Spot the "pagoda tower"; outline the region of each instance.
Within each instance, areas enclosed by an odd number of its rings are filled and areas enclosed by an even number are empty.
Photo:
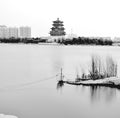
[[[56,21],[53,21],[53,27],[51,28],[50,35],[53,36],[65,36],[65,34],[66,34],[64,30],[65,30],[63,23],[63,21],[60,21],[58,17]]]

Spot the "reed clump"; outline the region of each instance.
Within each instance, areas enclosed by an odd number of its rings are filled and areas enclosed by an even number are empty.
[[[93,80],[102,79],[112,77],[116,77],[117,75],[117,64],[113,59],[112,57],[108,56],[106,57],[104,61],[98,56],[94,55],[92,57],[91,55],[90,69],[88,70],[88,74],[82,73],[81,77],[76,79],[76,81],[85,80],[91,80],[89,79]]]

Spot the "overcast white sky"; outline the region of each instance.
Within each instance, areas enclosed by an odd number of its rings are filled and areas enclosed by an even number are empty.
[[[116,36],[120,36],[120,1],[118,0],[0,0],[0,25],[15,26],[19,27],[20,26],[30,26],[32,29],[32,36],[36,37],[39,36],[46,36],[50,35],[48,34],[52,25],[52,21],[57,19],[58,17],[62,20],[64,21],[65,29],[66,27],[66,32],[67,34],[71,33],[71,28],[73,31],[73,33],[78,35],[79,36],[109,36],[113,37]]]

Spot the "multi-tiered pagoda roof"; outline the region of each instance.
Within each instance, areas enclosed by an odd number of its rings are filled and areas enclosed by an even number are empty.
[[[53,36],[64,36],[65,34],[65,30],[64,32],[65,29],[63,23],[63,21],[60,21],[59,18],[55,21],[53,21],[53,27],[51,28],[50,35]]]

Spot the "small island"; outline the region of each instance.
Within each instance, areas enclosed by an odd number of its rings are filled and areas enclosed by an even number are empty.
[[[89,72],[88,70],[88,74],[85,74],[84,71],[80,77],[79,76],[78,74],[74,81],[68,80],[63,80],[62,76],[63,77],[61,73],[61,79],[58,82],[58,84],[62,86],[64,83],[72,85],[76,85],[91,86],[100,86],[107,87],[116,88],[120,89],[120,80],[117,76],[117,65],[113,59],[112,57],[107,57],[106,59],[106,63],[103,63],[100,59],[95,56],[92,56],[91,61],[91,66]]]

